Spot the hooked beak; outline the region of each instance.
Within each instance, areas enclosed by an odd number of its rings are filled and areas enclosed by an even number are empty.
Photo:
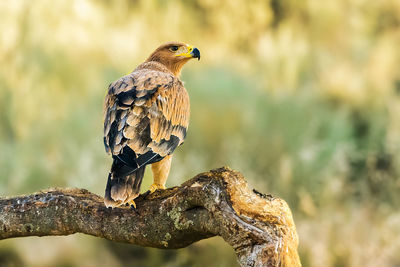
[[[190,55],[194,58],[198,58],[196,59],[200,60],[200,51],[196,48],[194,48],[190,53]]]

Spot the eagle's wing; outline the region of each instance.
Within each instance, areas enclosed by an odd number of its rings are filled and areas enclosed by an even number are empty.
[[[177,146],[183,143],[188,125],[190,108],[188,95],[181,81],[169,73],[147,69],[141,69],[121,78],[110,85],[105,101],[104,116],[104,142],[106,151],[133,168],[156,162],[173,152]]]

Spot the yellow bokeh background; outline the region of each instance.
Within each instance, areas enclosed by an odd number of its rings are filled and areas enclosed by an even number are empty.
[[[191,118],[187,141],[175,153],[168,186],[176,186],[200,172],[225,165],[242,172],[256,190],[283,197],[292,208],[300,239],[299,252],[304,266],[398,266],[400,262],[400,193],[400,0],[369,1],[365,0],[308,1],[278,0],[191,0],[186,1],[136,0],[103,1],[75,0],[57,0],[16,1],[6,0],[0,3],[0,195],[5,196],[27,193],[50,187],[83,187],[102,196],[111,160],[104,151],[102,140],[102,104],[108,84],[134,69],[161,43],[174,40],[189,43],[199,48],[202,56],[199,62],[189,62],[184,68],[182,76],[191,98]],[[218,238],[202,241],[182,250],[159,250],[115,243],[81,234],[67,237],[28,238],[0,241],[0,266],[233,266],[237,265],[233,250]],[[151,173],[146,172],[143,191],[151,184]]]

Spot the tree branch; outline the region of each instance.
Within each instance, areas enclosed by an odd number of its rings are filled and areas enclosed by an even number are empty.
[[[219,235],[233,247],[242,266],[301,266],[297,251],[298,238],[290,209],[284,200],[249,190],[244,177],[239,173],[226,168],[222,168],[200,174],[180,186],[156,192],[149,195],[142,195],[136,200],[137,210],[133,211],[127,208],[107,209],[103,203],[103,198],[83,189],[52,189],[29,195],[0,199],[0,239],[29,236],[67,235],[75,233],[83,233],[115,241],[159,248],[180,248],[185,247],[199,240]]]

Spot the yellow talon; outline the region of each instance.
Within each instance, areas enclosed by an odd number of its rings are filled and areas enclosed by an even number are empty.
[[[133,206],[136,210],[136,202],[135,204],[134,200],[131,200],[127,202],[130,206]]]
[[[163,185],[154,183],[150,186],[150,193],[154,193],[156,190],[161,189],[165,189],[167,188]]]

